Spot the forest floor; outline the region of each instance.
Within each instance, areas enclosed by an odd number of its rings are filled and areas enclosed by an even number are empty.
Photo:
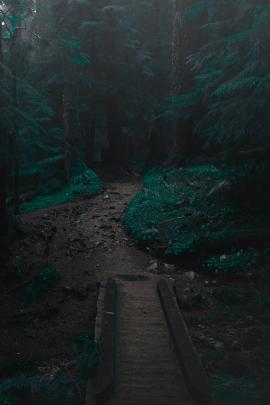
[[[122,229],[121,218],[130,201],[140,189],[141,184],[138,178],[122,174],[117,177],[102,173],[106,188],[105,193],[91,199],[23,215],[20,219],[20,236],[12,248],[12,257],[7,265],[5,283],[1,283],[0,323],[2,332],[0,336],[0,376],[11,377],[18,365],[31,360],[38,371],[52,378],[60,373],[74,376],[74,346],[80,337],[93,337],[98,285],[105,282],[108,276],[139,273],[166,274],[175,280],[180,303],[196,348],[210,376],[221,404],[270,404],[269,378],[270,350],[270,314],[264,298],[270,291],[270,265],[258,269],[259,278],[242,281],[220,279],[194,271],[188,271],[179,264],[165,263],[163,259],[155,259],[150,250],[139,251]],[[60,280],[40,296],[34,294],[35,286],[34,280],[39,271],[48,267],[56,270]],[[249,302],[243,300],[248,294]]]
[[[111,176],[107,174],[106,192],[93,199],[67,204],[22,215],[19,222],[20,234],[12,249],[12,256],[7,264],[1,286],[0,326],[2,332],[0,338],[0,375],[9,377],[24,364],[30,362],[40,371],[52,376],[63,372],[69,375],[74,374],[74,346],[81,337],[93,337],[98,286],[110,276],[137,272],[141,273],[148,267],[149,257],[135,248],[124,232],[121,225],[121,217],[130,200],[138,192],[140,185],[138,179],[121,175],[121,179],[112,181]],[[35,280],[39,272],[49,268],[56,271],[60,281],[47,288],[45,294],[35,294],[36,285]]]

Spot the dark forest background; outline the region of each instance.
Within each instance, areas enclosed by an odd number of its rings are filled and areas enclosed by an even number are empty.
[[[237,346],[227,363],[227,353],[207,352],[209,367],[216,362],[232,364],[237,352],[241,371],[237,383],[228,374],[216,380],[223,386],[219,404],[248,404],[250,392],[255,392],[249,378],[264,381],[258,390],[262,398],[269,389],[269,341],[265,325],[269,325],[270,183],[270,116],[269,111],[270,89],[270,1],[261,0],[0,0],[0,279],[1,297],[8,306],[7,296],[18,305],[18,289],[31,298],[29,306],[42,303],[42,299],[56,287],[64,273],[50,265],[46,247],[40,268],[34,263],[35,231],[42,228],[38,237],[49,246],[60,228],[66,236],[66,221],[76,241],[88,246],[96,240],[78,241],[74,224],[84,208],[80,207],[69,215],[60,206],[101,194],[99,202],[110,201],[109,191],[102,195],[112,178],[119,182],[114,195],[124,193],[119,184],[133,185],[130,199],[142,182],[142,189],[113,220],[120,223],[134,244],[145,249],[154,258],[149,270],[158,273],[161,266],[167,275],[179,268],[187,270],[192,287],[189,305],[203,311],[206,331],[218,328],[213,332],[218,344],[221,333],[217,326],[223,323],[230,332],[243,317],[245,325],[238,329],[254,336],[255,343]],[[0,405],[20,404],[21,389],[29,386],[29,380],[22,375],[16,380],[0,382]],[[86,367],[98,361],[96,347],[91,340],[82,340],[78,352],[82,364],[81,346],[88,356]],[[47,220],[38,209],[58,206],[60,216],[47,209]],[[24,214],[36,212],[36,216],[28,230]],[[229,387],[240,387],[238,400],[231,396]],[[190,329],[203,320],[191,316]],[[249,361],[254,348],[255,355],[260,350],[260,360]],[[31,393],[39,380],[35,377],[30,383]],[[68,398],[63,402],[56,396],[55,403],[75,403]],[[38,399],[33,400],[35,404],[54,403]],[[250,403],[265,405],[264,398]],[[30,290],[24,289],[30,274]],[[240,365],[249,363],[250,372]],[[55,386],[53,393],[64,393]],[[60,265],[66,268],[66,256]]]
[[[0,172],[1,212],[1,239],[6,239],[8,222],[7,209],[19,213],[21,202],[42,195],[51,195],[69,184],[72,177],[97,163],[109,164],[140,172],[157,165],[185,165],[195,158],[207,158],[218,163],[241,165],[248,183],[244,187],[249,196],[268,194],[269,166],[269,121],[268,104],[270,79],[268,54],[269,36],[268,21],[270,6],[268,1],[186,1],[155,0],[121,1],[9,0],[1,2],[1,46],[0,51],[1,109],[1,168]]]

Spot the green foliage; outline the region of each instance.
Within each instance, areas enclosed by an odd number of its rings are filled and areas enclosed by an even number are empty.
[[[270,240],[270,227],[268,211],[260,212],[259,207],[251,213],[249,209],[241,207],[232,197],[234,193],[235,170],[231,168],[219,169],[213,166],[195,166],[190,168],[176,169],[154,169],[144,177],[143,189],[131,202],[123,218],[126,229],[137,243],[159,249],[167,255],[178,256],[189,255],[193,262],[197,260],[197,266],[203,267],[203,263],[207,263],[206,268],[221,274],[239,274],[250,269],[270,251],[263,248],[263,244]]]
[[[91,170],[88,169],[88,170],[79,175],[73,177],[72,182],[72,195],[75,197],[81,197],[79,198],[86,197],[90,197],[97,194],[102,192],[104,187],[102,182],[95,172]]]
[[[171,9],[169,0],[140,0],[136,2],[116,1],[76,1],[60,0],[44,2],[36,2],[32,0],[3,0],[0,19],[2,35],[6,40],[2,48],[0,74],[0,105],[0,154],[6,157],[9,176],[6,186],[10,198],[17,193],[35,192],[39,197],[33,205],[25,204],[22,211],[73,200],[73,194],[82,194],[81,190],[73,185],[60,192],[73,169],[66,173],[68,156],[72,157],[74,167],[79,159],[90,165],[94,157],[100,159],[108,143],[104,138],[104,128],[108,128],[107,96],[117,97],[123,128],[122,144],[126,146],[131,138],[135,145],[126,157],[126,161],[138,158],[135,148],[147,138],[145,149],[150,150],[149,140],[145,130],[151,126],[150,121],[156,111],[160,110],[163,97],[169,84],[170,54]],[[39,181],[32,181],[36,173]],[[65,125],[68,121],[69,137]],[[89,194],[85,186],[83,192]],[[66,113],[70,119],[65,120]]]
[[[53,267],[48,267],[41,270],[34,279],[29,286],[25,287],[24,297],[22,301],[22,305],[25,306],[31,305],[35,302],[40,300],[45,297],[49,290],[53,289],[60,281],[60,275],[58,271]]]
[[[217,297],[218,301],[223,305],[225,309],[229,309],[229,310],[234,306],[235,306],[239,305],[243,303],[243,299],[242,298],[239,294],[235,288],[228,286],[224,287],[223,286]]]
[[[124,217],[124,222],[127,229],[132,235],[138,243],[145,242],[156,242],[162,246],[168,255],[179,255],[185,252],[192,251],[194,247],[202,236],[202,233],[209,232],[203,228],[211,226],[211,218],[215,213],[215,208],[209,204],[205,213],[207,195],[216,183],[224,179],[224,173],[212,166],[201,166],[186,169],[153,170],[145,177],[143,191],[137,195],[130,205]]]
[[[85,384],[89,378],[94,376],[96,367],[101,360],[99,344],[86,337],[82,337],[76,343],[74,347],[75,357],[76,362],[79,373],[77,378],[73,380],[67,377],[62,373],[57,374],[54,378],[49,378],[36,372],[33,367],[26,372],[22,372],[23,368],[21,370],[16,366],[16,372],[13,377],[3,378],[0,383],[0,405],[20,405],[24,403],[31,405],[74,405],[84,400],[84,394],[77,389],[81,384]]]
[[[77,397],[75,382],[67,378],[63,375],[59,375],[51,381],[47,379],[42,378],[42,376],[38,374],[30,374],[28,375],[20,374],[10,378],[3,379],[0,385],[0,404],[19,405],[25,402],[32,405],[47,405],[52,404],[75,405]]]
[[[267,129],[270,124],[268,110],[268,102],[270,85],[269,66],[269,56],[266,50],[270,39],[269,20],[270,12],[269,3],[255,0],[244,0],[236,1],[193,1],[185,12],[184,20],[190,20],[197,24],[196,18],[207,6],[208,10],[208,20],[201,29],[207,39],[201,48],[195,54],[189,55],[186,62],[191,70],[193,78],[193,85],[189,92],[176,95],[170,102],[167,112],[173,116],[177,115],[182,123],[191,119],[195,124],[194,132],[203,142],[206,149],[211,153],[219,153],[227,158],[239,153],[239,151],[257,148],[268,149],[268,153],[261,160],[269,162],[269,138]]]
[[[86,381],[91,377],[92,379],[95,375],[96,367],[101,361],[101,353],[99,344],[92,340],[87,337],[81,337],[75,345],[74,350],[78,368],[79,374],[82,379]]]
[[[244,379],[246,378],[236,378],[231,376],[225,375],[214,375],[216,376],[211,376],[210,381],[214,394],[216,400],[219,405],[241,405],[245,404],[254,405],[259,405],[258,400],[257,388],[255,381]]]
[[[215,256],[209,259],[207,263],[207,268],[218,273],[224,274],[231,273],[240,273],[244,271],[247,271],[253,267],[258,261],[258,259],[262,257],[262,252],[251,248],[245,251],[242,250],[219,256]]]
[[[40,209],[45,208],[52,207],[60,204],[64,204],[70,202],[78,200],[92,197],[103,192],[104,186],[102,182],[95,172],[89,169],[80,175],[73,177],[69,185],[60,191],[50,195],[41,196],[34,199],[33,201],[24,203],[21,208],[23,212],[29,212]]]
[[[55,286],[59,282],[60,278],[59,272],[53,267],[47,267],[43,269],[42,269],[38,275],[36,279],[37,284],[41,287],[44,288],[51,288]]]
[[[206,12],[208,8],[209,5],[207,0],[197,0],[185,10],[183,17],[183,21],[186,22],[191,19],[200,15]]]

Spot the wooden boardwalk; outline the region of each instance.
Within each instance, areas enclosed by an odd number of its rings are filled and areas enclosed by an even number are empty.
[[[195,405],[200,403],[211,404],[211,395],[209,395],[209,402],[199,401],[191,393],[186,380],[186,374],[182,368],[168,324],[159,296],[156,279],[140,280],[121,280],[117,281],[117,293],[111,294],[105,303],[103,325],[101,340],[104,340],[104,363],[99,371],[96,389],[98,393],[95,400],[88,392],[87,405],[102,403],[108,403],[108,405]],[[199,374],[197,369],[194,378]],[[112,308],[108,307],[111,302]],[[104,390],[105,395],[101,395]]]

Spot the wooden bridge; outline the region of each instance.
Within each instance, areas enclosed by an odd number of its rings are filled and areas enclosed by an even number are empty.
[[[98,311],[96,325],[96,338],[102,341],[103,360],[98,370],[97,377],[93,386],[90,382],[87,391],[86,405],[102,404],[115,405],[209,405],[214,404],[205,373],[196,354],[175,298],[173,287],[169,279],[162,278],[158,279],[145,276],[119,276],[108,281],[107,285],[102,288],[98,304]]]

